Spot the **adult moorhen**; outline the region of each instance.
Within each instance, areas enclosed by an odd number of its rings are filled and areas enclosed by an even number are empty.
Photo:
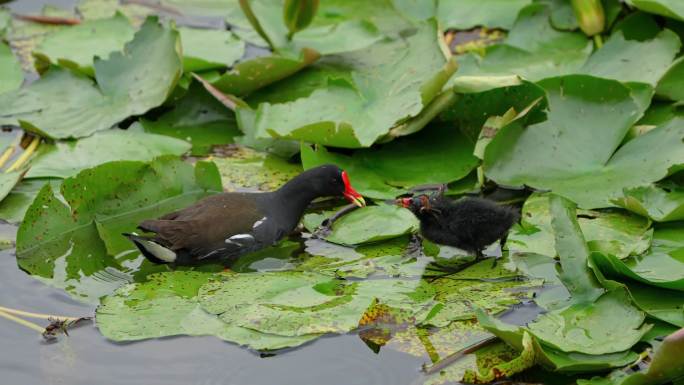
[[[456,201],[449,200],[441,194],[428,195],[423,194],[410,198],[404,198],[397,200],[398,204],[412,211],[420,221],[420,230],[423,237],[437,244],[453,246],[476,255],[475,263],[484,257],[482,253],[485,247],[505,237],[512,225],[518,221],[519,217],[517,210],[507,206],[501,206],[490,200],[479,198],[466,198]]]
[[[189,265],[218,260],[230,261],[240,256],[274,244],[293,231],[298,224],[303,213],[311,201],[319,197],[334,196],[343,196],[351,202],[359,206],[366,206],[363,197],[352,188],[347,173],[333,165],[323,165],[306,171],[289,181],[276,191],[264,193],[222,193],[208,197],[187,208],[165,215],[158,219],[144,221],[137,227],[143,231],[157,233],[153,236],[142,236],[135,234],[125,234],[138,248],[146,258],[155,263],[173,263],[179,265]]]

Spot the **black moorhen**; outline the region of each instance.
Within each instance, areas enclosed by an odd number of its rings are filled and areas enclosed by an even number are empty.
[[[482,252],[485,247],[505,237],[512,225],[518,221],[519,217],[517,210],[507,206],[501,206],[490,200],[479,198],[466,198],[456,201],[449,200],[441,194],[428,195],[423,194],[410,198],[404,198],[397,200],[398,204],[412,211],[420,221],[420,228],[422,236],[435,243],[444,245],[453,246],[476,255],[476,262],[483,258]]]
[[[231,261],[240,256],[274,244],[296,228],[304,211],[312,200],[319,197],[334,196],[343,196],[351,202],[359,206],[365,206],[364,198],[352,188],[347,173],[333,165],[324,165],[306,171],[289,181],[276,191],[264,193],[222,193],[208,197],[185,209],[167,214],[156,220],[145,220],[137,227],[143,231],[157,233],[153,236],[142,236],[135,234],[125,234],[138,248],[146,258],[155,263],[173,263],[179,265],[191,265],[209,261]]]

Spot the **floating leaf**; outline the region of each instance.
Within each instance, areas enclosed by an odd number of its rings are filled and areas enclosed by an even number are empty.
[[[178,33],[159,24],[153,19],[149,19],[125,49],[126,54],[114,53],[106,60],[95,60],[94,66],[98,87],[93,86],[92,81],[64,69],[54,68],[49,71],[39,80],[27,87],[16,91],[0,95],[0,124],[20,124],[23,128],[50,138],[70,138],[87,136],[97,131],[105,129],[132,115],[141,114],[163,103],[172,90],[181,72],[181,62],[177,51]]]
[[[281,103],[261,103],[256,110],[255,127],[258,137],[267,138],[271,137],[297,139],[322,144],[351,148],[368,147],[385,134],[399,121],[417,115],[438,93],[455,69],[455,62],[446,59],[436,37],[436,24],[428,23],[420,26],[414,34],[403,39],[384,40],[361,50],[343,54],[324,70],[330,81],[322,87],[314,90],[307,96]],[[407,72],[413,75],[409,78],[405,77]],[[272,92],[278,92],[277,86]]]
[[[184,141],[159,135],[150,134],[128,130],[120,130],[116,129],[96,133],[92,136],[71,142],[62,141],[42,146],[39,153],[31,163],[31,167],[25,177],[32,178],[44,178],[48,177],[65,178],[76,175],[82,170],[112,161],[125,160],[148,161],[162,155],[182,155],[190,149],[190,145]],[[108,151],[101,150],[108,147]]]
[[[183,47],[183,67],[185,72],[200,71],[204,71],[212,69],[219,69],[231,66],[243,57],[245,50],[245,43],[234,35],[229,31],[206,29],[187,28],[183,27],[178,29]]]
[[[577,221],[590,251],[598,251],[612,254],[622,259],[632,255],[638,255],[648,250],[650,246],[652,235],[648,219],[616,210],[609,211],[577,210]],[[523,207],[521,224],[513,228],[507,239],[506,248],[512,253],[516,254],[531,253],[552,257],[556,255],[554,236],[554,232],[551,226],[550,194],[533,194],[526,201]]]
[[[542,189],[550,189],[577,202],[583,208],[612,207],[610,200],[622,196],[622,189],[647,184],[665,177],[671,167],[684,163],[684,154],[681,150],[681,141],[684,136],[684,120],[676,119],[630,141],[617,150],[628,130],[638,117],[638,108],[631,98],[628,89],[616,82],[578,75],[544,80],[541,84],[547,89],[550,110],[548,121],[524,127],[516,122],[503,128],[487,147],[484,164],[486,175],[502,185],[527,185]],[[658,152],[650,152],[651,148],[659,148]]]
[[[464,178],[479,163],[473,155],[473,142],[469,140],[455,128],[445,124],[433,124],[419,133],[400,138],[378,147],[356,151],[351,157],[332,153],[321,147],[314,151],[307,145],[302,147],[302,163],[306,169],[328,163],[334,163],[347,171],[354,183],[355,188],[363,195],[375,198],[393,198],[403,193],[405,188],[426,184],[448,183]],[[426,165],[430,165],[430,172],[425,172]]]
[[[625,260],[619,260],[613,256],[600,253],[594,254],[594,260],[601,271],[609,277],[619,277],[624,276],[654,286],[676,290],[684,291],[684,264],[674,252],[672,255],[659,251],[652,251],[639,257],[632,257]]]
[[[278,188],[302,172],[301,168],[298,164],[290,162],[278,156],[261,152],[255,151],[245,147],[235,147],[229,157],[219,158],[212,158],[219,170],[224,187],[228,191],[252,191],[256,190],[265,191],[271,191]]]
[[[437,13],[440,21],[445,29],[448,28],[467,30],[479,26],[494,28],[510,29],[513,25],[521,9],[532,3],[532,0],[496,0],[484,2],[476,0],[441,0],[438,4]]]
[[[627,3],[646,12],[657,14],[683,21],[684,21],[684,4],[683,4],[677,0],[626,0]]]
[[[147,274],[166,270],[166,266],[149,263],[121,233],[134,231],[139,222],[145,219],[154,218],[189,205],[212,192],[221,191],[221,186],[217,170],[213,164],[199,162],[195,168],[177,159],[166,157],[148,163],[127,161],[111,162],[86,170],[62,182],[58,197],[49,185],[43,187],[28,210],[17,235],[17,259],[19,266],[33,276],[54,286],[63,288],[76,299],[91,302],[111,292],[123,283],[144,279]]]
[[[643,216],[648,217],[655,221],[662,222],[684,220],[684,189],[680,188],[676,186],[672,188],[665,188],[653,185],[624,189],[624,197],[616,198],[613,202],[618,205]]]
[[[120,13],[116,13],[113,17],[89,21],[67,28],[62,29],[46,37],[36,48],[33,54],[36,58],[36,67],[41,71],[47,70],[52,63],[59,64],[60,66],[83,72],[91,76],[95,76],[93,65],[95,57],[106,58],[110,53],[121,50],[127,42],[133,39],[135,30],[126,17]]]
[[[0,42],[0,94],[10,91],[12,91],[20,87],[23,81],[23,75],[20,63],[14,55],[10,47],[5,44]]]
[[[637,354],[631,351],[597,355],[592,355],[580,353],[568,353],[555,350],[547,346],[541,345],[535,338],[534,342],[536,355],[538,362],[547,367],[562,373],[593,372],[605,371],[607,369],[621,367],[632,363],[638,358]],[[500,338],[509,345],[519,351],[523,350],[522,339],[524,328],[508,324],[488,315],[483,311],[478,309],[476,314],[479,322],[484,328]]]
[[[308,66],[317,60],[321,56],[316,52],[309,49],[303,49],[298,57],[293,58],[284,56],[275,55],[271,56],[259,57],[241,62],[237,64],[218,79],[211,84],[224,93],[239,96],[246,95],[270,84],[276,82],[294,74]]]
[[[332,231],[326,238],[330,242],[349,245],[359,244],[379,241],[396,237],[417,231],[419,224],[417,218],[408,210],[392,205],[380,205],[378,206],[370,206],[359,209],[341,218],[334,223]]]
[[[62,179],[32,179],[20,181],[0,203],[0,219],[4,220],[10,223],[19,224],[23,219],[26,212],[36,196],[46,183],[50,183],[53,188],[59,188]]]
[[[198,82],[192,82],[186,94],[179,100],[174,103],[173,109],[160,116],[157,120],[142,119],[141,124],[145,131],[156,134],[165,135],[188,141],[192,144],[191,155],[207,155],[211,150],[213,146],[233,143],[233,138],[241,134],[236,125],[234,113],[228,109],[211,95]]]
[[[587,61],[579,72],[602,78],[613,79],[623,82],[639,82],[646,83],[654,87],[666,72],[681,47],[680,38],[673,32],[665,29],[652,39],[644,41],[626,40],[622,32],[614,33],[604,46],[595,52]],[[647,62],[642,61],[644,57],[650,58]]]
[[[591,52],[591,44],[583,34],[574,32],[564,32],[555,30],[550,23],[551,8],[544,4],[538,2],[523,9],[508,36],[501,44],[497,44],[486,47],[484,57],[471,53],[463,56],[459,61],[459,70],[455,77],[457,79],[462,76],[493,76],[518,75],[524,78],[535,81],[549,77],[575,73],[585,63]]]
[[[656,92],[659,95],[675,101],[680,101],[684,100],[684,93],[682,90],[684,84],[681,79],[684,77],[684,58],[679,58],[673,62],[671,66],[662,77],[657,85]]]
[[[295,337],[288,337],[265,334],[223,322],[217,317],[202,310],[197,297],[199,288],[215,275],[189,271],[176,271],[150,275],[147,282],[130,284],[122,287],[112,294],[104,298],[97,310],[97,324],[100,331],[106,338],[115,341],[129,341],[178,335],[213,335],[219,338],[258,350],[272,350],[300,345],[318,337],[314,335]]]

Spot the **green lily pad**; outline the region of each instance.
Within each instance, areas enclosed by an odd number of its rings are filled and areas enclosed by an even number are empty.
[[[23,219],[26,212],[36,196],[46,183],[50,183],[53,188],[59,188],[62,179],[24,179],[18,183],[0,203],[0,219],[4,220],[10,223],[19,224]]]
[[[17,89],[23,84],[23,73],[19,62],[8,45],[0,42],[0,94]]]
[[[682,21],[684,21],[684,4],[683,4],[677,0],[625,0],[628,4],[646,12],[652,13],[669,17]]]
[[[245,50],[245,43],[234,35],[229,31],[219,30],[189,28],[183,27],[178,29],[183,47],[183,68],[185,72],[202,71],[213,69],[219,69],[231,66],[243,57]]]
[[[308,49],[303,49],[298,57],[292,57],[276,55],[255,58],[241,62],[237,64],[218,79],[211,84],[222,92],[228,94],[238,96],[243,96],[251,93],[261,88],[290,76],[305,68],[317,60],[320,56],[318,52]]]
[[[27,178],[66,178],[78,174],[81,170],[112,161],[124,160],[149,161],[161,155],[182,155],[190,149],[190,144],[184,141],[160,135],[150,134],[128,130],[112,130],[99,132],[89,137],[70,142],[62,141],[42,146],[39,153],[31,163],[31,167],[26,175]],[[108,147],[108,151],[101,150]]]
[[[594,257],[597,266],[607,277],[626,277],[651,285],[668,289],[684,291],[684,264],[679,256],[675,253],[670,254],[655,250],[643,255],[639,257],[632,257],[624,260],[620,260],[610,255],[605,255],[601,253],[597,253]]]
[[[361,208],[341,218],[334,223],[331,233],[324,238],[330,242],[347,245],[353,245],[365,243],[375,242],[396,237],[417,231],[419,227],[418,219],[408,210],[394,205],[380,205]]]
[[[435,23],[420,24],[415,33],[402,39],[384,40],[358,51],[341,54],[328,64],[325,77],[329,79],[325,85],[316,89],[307,96],[281,103],[261,103],[256,110],[255,127],[258,137],[267,138],[271,137],[303,140],[315,143],[351,148],[368,147],[384,135],[400,121],[417,115],[440,91],[442,87],[456,68],[455,62],[446,59],[436,35],[437,31]],[[411,73],[410,77],[406,77],[407,72]],[[279,93],[277,87],[273,91]],[[400,83],[400,89],[395,88]]]
[[[683,84],[682,79],[684,76],[684,58],[680,58],[674,61],[667,71],[662,77],[657,85],[656,92],[659,95],[675,101],[680,101],[684,100],[684,93],[682,89]]]
[[[684,299],[681,292],[663,289],[645,285],[634,282],[628,282],[627,287],[636,305],[650,316],[680,327],[684,327]]]
[[[639,355],[630,350],[614,353],[596,355],[579,353],[575,352],[571,353],[562,352],[540,344],[535,337],[534,344],[538,362],[546,367],[562,373],[593,372],[599,372],[613,368],[622,367],[634,362]],[[481,326],[501,339],[509,345],[519,351],[523,350],[522,339],[524,328],[505,323],[487,314],[478,308],[476,315]]]
[[[527,280],[506,269],[504,261],[497,263],[496,267],[492,268],[492,261],[485,260],[458,273],[444,278],[438,278],[432,282],[436,292],[435,299],[443,306],[435,315],[425,321],[424,324],[439,327],[444,327],[455,321],[470,319],[474,318],[475,308],[482,308],[495,313],[503,311],[523,300],[532,298],[534,289],[539,287],[544,282],[535,279]]]
[[[355,187],[362,195],[380,199],[393,198],[403,193],[406,188],[426,184],[448,183],[462,179],[479,163],[473,155],[473,142],[467,139],[460,131],[449,125],[443,124],[434,124],[427,127],[419,133],[397,139],[389,143],[370,149],[357,150],[351,157],[330,153],[323,146],[314,151],[308,146],[302,146],[302,163],[306,169],[328,163],[334,163],[348,172]],[[430,172],[424,172],[426,165],[430,165]]]
[[[156,120],[141,119],[140,123],[146,132],[169,136],[188,141],[192,144],[191,154],[195,156],[207,155],[211,150],[213,146],[231,144],[235,137],[240,135],[235,119],[236,115],[210,94],[197,82],[192,82],[186,94],[179,100],[174,103],[173,109],[163,114]]]
[[[273,272],[240,274],[209,282],[200,289],[199,298],[203,308],[209,313],[218,315],[225,322],[268,333],[287,336],[298,336],[315,333],[343,333],[355,329],[366,310],[377,300],[391,307],[419,310],[430,297],[415,297],[417,281],[391,280],[365,281],[353,283],[331,279],[329,276],[303,272]]]
[[[638,342],[650,326],[642,324],[645,318],[645,314],[631,304],[631,300],[628,294],[623,290],[615,290],[602,295],[593,303],[576,304],[566,308],[553,311],[545,314],[532,323],[528,324],[528,330],[543,343],[564,352],[576,352],[597,355],[622,352],[629,349]]]
[[[679,358],[684,352],[684,329],[680,329],[666,337],[663,342],[655,351],[648,366],[645,370],[635,372],[628,369],[616,370],[612,372],[606,377],[595,377],[589,380],[577,380],[578,385],[645,385],[667,383],[671,382],[676,383],[684,374],[684,368]]]
[[[437,12],[440,22],[446,30],[450,28],[465,30],[480,26],[491,28],[511,29],[521,9],[532,3],[532,0],[498,0],[483,2],[476,0],[442,0],[438,2]]]
[[[95,57],[106,58],[110,53],[121,50],[127,42],[133,39],[135,30],[126,17],[119,12],[110,18],[86,21],[78,25],[60,30],[47,36],[36,48],[33,53],[36,58],[36,67],[41,71],[47,70],[52,63],[68,68],[83,72],[90,76],[95,76],[93,65]]]
[[[223,322],[216,316],[202,310],[197,297],[199,288],[215,275],[214,274],[189,271],[176,271],[150,275],[148,281],[141,283],[135,283],[124,286],[102,300],[96,314],[98,328],[105,337],[114,341],[129,341],[178,335],[213,335],[219,338],[258,350],[273,350],[301,345],[318,337],[318,335],[310,335],[294,337],[287,337],[262,333]]]
[[[642,217],[615,210],[609,211],[577,210],[577,220],[590,251],[598,251],[612,254],[622,259],[632,255],[638,255],[648,250],[651,244],[652,232],[649,221]],[[506,247],[512,254],[525,254],[529,253],[542,255],[553,258],[556,254],[554,236],[554,232],[551,226],[551,216],[549,198],[550,194],[533,194],[526,201],[523,207],[521,224],[513,227],[507,239]]]
[[[542,189],[550,189],[577,202],[580,207],[587,209],[612,206],[611,199],[621,196],[624,188],[635,187],[653,182],[666,177],[670,168],[684,163],[684,152],[680,151],[680,145],[684,132],[684,120],[676,119],[630,141],[616,151],[626,133],[639,116],[639,107],[633,102],[628,89],[616,82],[578,75],[544,80],[541,84],[547,89],[550,110],[547,121],[523,128],[522,124],[514,122],[501,130],[488,146],[485,155],[484,168],[488,177],[503,185],[527,185]],[[660,148],[655,154],[647,149]]]
[[[652,219],[653,221],[662,222],[684,220],[684,189],[677,186],[666,188],[654,185],[648,185],[624,190],[624,197],[617,198],[612,202],[633,212]]]
[[[613,79],[623,82],[639,82],[646,83],[654,87],[665,73],[680,49],[681,41],[675,33],[669,30],[664,30],[652,39],[644,41],[626,40],[622,32],[614,33],[606,43],[590,57],[579,72],[602,78]],[[642,61],[644,57],[650,58],[647,62]]]
[[[172,90],[181,73],[181,60],[178,51],[178,32],[160,26],[154,19],[149,19],[125,49],[126,54],[115,53],[105,60],[95,60],[94,68],[98,85],[94,86],[91,80],[63,69],[53,68],[39,80],[25,88],[0,95],[0,124],[20,124],[25,129],[50,138],[71,138],[87,136],[97,131],[109,128],[120,121],[132,115],[139,115],[163,103]]]
[[[257,151],[244,147],[234,147],[227,157],[213,157],[212,159],[218,167],[225,190],[230,191],[273,191],[301,173],[302,169],[299,164],[290,162],[278,156]]]
[[[76,6],[79,15],[86,20],[93,20],[109,18],[114,16],[118,13],[125,15],[134,25],[138,26],[142,24],[147,17],[154,14],[154,9],[141,5],[133,3],[122,3],[117,0],[79,0]]]
[[[167,270],[166,266],[149,263],[121,233],[133,231],[142,220],[156,217],[189,205],[213,192],[222,190],[218,173],[213,164],[200,162],[195,167],[171,157],[164,157],[149,163],[127,161],[111,162],[86,170],[62,182],[59,195],[55,195],[50,185],[45,185],[38,194],[26,214],[17,234],[17,260],[20,267],[34,277],[54,286],[62,288],[79,301],[93,302],[125,283],[144,279],[147,274]]]
[[[554,29],[550,23],[551,8],[541,2],[525,7],[520,13],[508,36],[502,43],[489,46],[485,48],[484,57],[471,53],[462,56],[459,62],[459,70],[455,77],[468,76],[494,76],[517,75],[530,80],[535,81],[549,77],[575,73],[580,69],[591,53],[591,44],[583,34],[575,32],[565,32]]]

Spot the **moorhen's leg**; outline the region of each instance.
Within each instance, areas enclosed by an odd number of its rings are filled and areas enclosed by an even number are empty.
[[[332,231],[332,227],[335,221],[336,221],[343,216],[359,208],[358,205],[350,204],[343,207],[332,216],[329,218],[323,221],[320,227],[314,231],[313,236],[317,238],[322,238],[328,235]]]

